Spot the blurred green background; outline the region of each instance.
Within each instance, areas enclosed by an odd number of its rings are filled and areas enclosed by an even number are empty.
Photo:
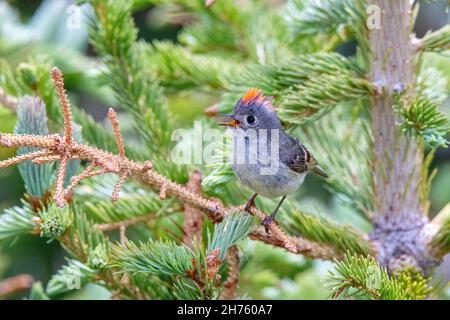
[[[84,108],[99,122],[103,122],[106,115],[107,105],[117,107],[110,91],[99,85],[97,79],[99,64],[91,47],[87,42],[87,21],[84,16],[90,12],[88,5],[81,6],[83,15],[80,28],[68,30],[67,22],[74,9],[72,1],[58,0],[46,0],[8,1],[0,0],[0,58],[6,60],[9,65],[16,66],[29,59],[45,55],[50,57],[55,65],[61,68],[66,78],[66,85],[73,103]],[[243,270],[241,276],[241,289],[253,298],[282,299],[325,299],[328,293],[320,281],[331,263],[311,260],[254,242],[249,241],[243,244]],[[45,284],[64,262],[64,250],[55,242],[50,244],[40,237],[27,236],[0,248],[0,280],[20,273],[31,274],[36,281],[41,281]],[[136,1],[134,18],[139,30],[139,37],[148,41],[155,39],[170,39],[174,41],[181,26],[176,24],[166,25],[160,17],[162,13],[142,1]],[[431,189],[431,215],[436,214],[450,199],[450,148],[438,150],[431,167],[439,169]],[[303,202],[316,207],[327,206],[330,212],[336,212],[336,219],[349,220],[364,228],[351,212],[323,188],[318,180],[309,177],[308,186],[299,192]],[[189,127],[195,118],[203,118],[203,110],[218,99],[201,94],[192,93],[186,96],[170,96],[170,107],[181,126]],[[434,30],[448,23],[450,15],[445,1],[423,1],[415,28],[416,36],[421,37],[429,30]],[[0,169],[0,211],[18,203],[25,190],[17,168]],[[109,293],[98,286],[92,285],[65,298],[108,299]],[[12,132],[15,122],[15,115],[0,105],[0,132]],[[447,282],[450,277],[450,261],[446,261],[438,271]],[[0,148],[0,160],[14,155],[15,150]],[[343,54],[350,54],[354,49],[350,43],[339,49]],[[443,111],[450,115],[450,102],[446,101]],[[127,131],[127,118],[123,116],[122,125]],[[17,298],[28,296],[26,291],[12,297]]]

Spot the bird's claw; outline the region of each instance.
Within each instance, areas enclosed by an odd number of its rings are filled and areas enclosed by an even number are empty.
[[[269,226],[274,220],[275,222],[275,217],[271,215],[270,216],[266,216],[263,220],[261,224],[262,225],[264,226],[265,230],[266,233],[270,235]]]
[[[244,208],[244,212],[245,211],[249,213],[251,213],[250,210],[253,207],[255,207],[254,199],[253,198],[249,200],[246,204]]]

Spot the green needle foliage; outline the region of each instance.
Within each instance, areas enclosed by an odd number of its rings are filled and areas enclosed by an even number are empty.
[[[176,90],[183,90],[193,88],[216,90],[223,89],[224,85],[228,83],[230,77],[239,72],[239,65],[236,63],[231,63],[225,59],[219,57],[204,55],[197,55],[193,54],[183,47],[175,45],[169,42],[153,42],[153,48],[149,48],[150,66],[154,69],[162,86],[169,89]]]
[[[296,124],[301,124],[308,120],[315,120],[331,110],[338,104],[353,100],[366,98],[369,95],[373,94],[374,88],[366,81],[362,79],[356,79],[351,75],[323,75],[312,78],[303,85],[295,86],[283,96],[278,113],[281,119]]]
[[[120,107],[130,112],[134,119],[134,126],[139,135],[144,138],[147,149],[151,151],[154,166],[161,173],[180,182],[185,181],[187,175],[184,166],[178,166],[166,161],[172,145],[170,135],[172,130],[171,123],[171,117],[164,92],[156,76],[152,70],[150,62],[147,58],[148,48],[145,44],[136,42],[137,30],[131,17],[132,2],[93,0],[89,1],[94,8],[96,18],[91,22],[90,41],[96,50],[103,58],[106,69],[102,75],[101,82],[110,87],[115,94]]]
[[[207,113],[228,113],[250,87],[256,87],[271,97],[285,128],[312,152],[329,177],[321,182],[332,195],[320,214],[307,214],[300,210],[317,189],[309,176],[299,198],[291,195],[281,208],[278,223],[297,247],[312,245],[305,255],[345,258],[336,262],[326,281],[331,298],[398,299],[424,299],[430,294],[429,278],[409,269],[389,271],[374,258],[373,235],[378,231],[376,212],[380,206],[374,187],[381,177],[374,176],[374,167],[389,159],[372,159],[378,136],[371,129],[373,102],[385,93],[378,83],[372,83],[370,70],[373,48],[369,48],[366,1],[336,0],[239,1],[217,0],[207,6],[204,0],[86,0],[91,9],[88,40],[98,56],[93,58],[72,54],[55,60],[39,55],[11,63],[8,56],[0,61],[0,92],[18,98],[16,133],[43,135],[51,133],[61,134],[62,114],[50,72],[54,64],[63,70],[71,97],[85,91],[111,103],[118,110],[127,158],[140,161],[151,160],[157,173],[179,183],[181,191],[194,168],[202,173],[201,195],[217,197],[227,208],[221,223],[207,221],[206,214],[194,222],[203,229],[190,232],[188,223],[198,208],[175,197],[166,197],[164,190],[154,190],[130,177],[122,184],[118,201],[110,201],[117,182],[117,174],[106,174],[82,180],[65,208],[57,208],[52,195],[57,164],[37,165],[29,161],[20,164],[19,168],[27,193],[19,206],[4,209],[0,217],[0,243],[4,243],[29,234],[60,243],[70,257],[45,286],[37,282],[29,294],[30,299],[57,299],[92,282],[106,288],[115,299],[219,299],[230,287],[230,280],[237,282],[235,271],[245,270],[239,280],[240,288],[231,288],[235,297],[253,295],[267,298],[267,292],[287,290],[285,284],[317,287],[313,261],[274,248],[271,254],[264,243],[244,240],[249,236],[283,247],[277,234],[261,235],[254,217],[229,206],[242,204],[251,193],[239,187],[227,158],[230,150],[229,139],[215,151],[213,161],[207,164],[179,165],[170,160],[173,147],[171,134],[183,119],[176,118],[174,101],[201,92],[213,106]],[[410,57],[417,73],[407,89],[396,94],[392,111],[396,113],[398,130],[385,130],[389,133],[403,131],[405,139],[417,138],[419,146],[446,147],[450,127],[444,106],[448,97],[450,80],[447,65],[450,30],[448,26],[411,41],[417,52]],[[117,143],[111,128],[98,123],[83,109],[72,106],[74,140],[117,154]],[[158,23],[175,24],[179,29],[175,40],[143,41],[133,18],[138,8],[150,8]],[[439,259],[450,251],[450,224],[448,219],[439,224],[439,229],[423,250],[427,260]],[[373,234],[364,234],[353,225],[338,222],[326,216],[348,209],[335,205],[334,200],[342,201],[374,228]],[[416,170],[424,180],[417,188],[417,197],[427,213],[430,182],[434,174],[427,169],[435,154],[433,149]],[[88,165],[84,161],[70,160],[64,185]],[[0,53],[14,54],[17,45],[0,32]],[[274,201],[258,197],[256,207],[267,213],[274,208]],[[348,42],[357,47],[354,55],[342,55]],[[32,54],[54,50],[45,44],[45,49],[34,48]],[[19,148],[18,155],[37,150],[31,148]],[[215,121],[205,121],[205,128],[215,128]],[[108,91],[97,92],[100,83]],[[183,146],[194,146],[193,138]]]
[[[192,259],[195,254],[186,246],[177,244],[171,241],[164,241],[162,242],[150,240],[146,243],[142,243],[136,244],[128,241],[123,247],[119,246],[113,247],[114,265],[122,268],[132,273],[143,272],[158,275],[185,275],[187,271],[193,269]]]
[[[91,41],[98,53],[104,57],[107,70],[103,77],[104,83],[111,87],[116,94],[120,107],[125,108],[135,116],[136,122],[136,127],[146,139],[151,150],[160,152],[169,145],[170,140],[168,127],[169,121],[167,102],[155,76],[150,71],[149,66],[145,64],[145,52],[142,47],[136,44],[137,31],[130,16],[131,12],[131,2],[113,1],[95,1],[91,2],[96,14],[96,19],[92,23],[90,35]]]
[[[251,65],[237,77],[231,79],[230,92],[225,93],[223,101],[219,105],[222,111],[229,111],[236,102],[248,87],[258,87],[266,94],[275,97],[274,104],[278,107],[280,116],[284,112],[299,112],[303,110],[314,109],[311,113],[323,106],[326,102],[316,107],[316,101],[321,98],[330,99],[326,89],[320,87],[319,83],[322,77],[341,77],[340,80],[356,83],[362,88],[354,88],[356,95],[363,95],[371,90],[370,85],[361,78],[363,72],[354,61],[336,53],[319,52],[312,54],[306,54],[286,59],[276,63],[267,65]],[[333,92],[339,91],[339,86],[345,87],[346,83],[329,83]],[[285,122],[298,122],[297,118],[285,116]],[[304,88],[310,90],[304,93],[298,88]],[[304,121],[309,119],[306,113]],[[306,97],[309,101],[302,102]],[[332,108],[332,102],[327,105]]]
[[[421,41],[421,49],[427,51],[434,51],[441,52],[445,50],[450,50],[450,26],[448,25],[434,32],[428,33]]]
[[[365,16],[358,6],[357,1],[346,0],[342,1],[338,0],[319,0],[321,1],[310,0],[304,1],[294,0],[289,2],[291,2],[288,18],[292,27],[294,36],[298,37],[313,36],[319,33],[333,35],[337,33],[347,39],[349,31],[353,30],[365,21]]]
[[[382,300],[417,300],[424,299],[431,289],[427,285],[427,280],[420,275],[410,271],[401,271],[401,273],[395,276],[388,274],[386,269],[381,267],[373,257],[347,254],[342,261],[336,261],[334,270],[330,272],[326,280],[327,285],[331,291],[332,297],[337,298],[355,297]]]
[[[209,234],[208,235],[209,240],[207,252],[211,252],[215,249],[219,248],[219,259],[223,260],[226,256],[228,249],[239,241],[246,237],[251,230],[251,228],[254,223],[254,217],[249,214],[244,212],[232,214],[227,215],[223,222],[220,223],[215,226],[213,235]]]
[[[337,247],[343,251],[347,250],[352,253],[357,254],[367,254],[371,252],[370,244],[362,237],[361,233],[357,231],[349,225],[339,224],[330,220],[323,216],[318,216],[297,211],[290,211],[283,223],[292,234],[301,236],[315,241],[333,245]]]
[[[79,261],[72,259],[68,259],[67,264],[62,267],[50,280],[47,285],[46,290],[46,294],[52,298],[58,297],[64,293],[74,290],[79,289],[89,282],[95,275],[95,270],[90,269],[89,267]]]
[[[29,298],[31,300],[50,300],[50,299],[46,293],[42,284],[40,281],[34,283],[30,291]]]
[[[17,123],[14,132],[23,134],[48,135],[47,120],[45,106],[38,97],[25,96],[20,100],[17,112]],[[29,160],[19,164],[19,170],[24,181],[27,192],[31,195],[42,199],[50,190],[52,186],[55,173],[54,166],[51,162],[43,165],[36,165]],[[37,148],[27,147],[23,147],[18,149],[18,155],[22,155],[31,152],[37,151]]]
[[[15,206],[4,210],[4,211],[0,216],[0,241],[2,242],[6,240],[13,240],[22,235],[29,234],[36,228],[37,224],[33,219],[36,217],[30,205],[26,201],[22,200],[22,207]]]
[[[414,97],[411,102],[407,102],[405,106],[401,108],[400,112],[404,119],[404,121],[401,125],[401,127],[404,132],[417,134],[423,137],[426,143],[432,147],[446,147],[448,143],[445,136],[450,130],[450,124],[447,116],[438,110],[439,104],[423,97]]]

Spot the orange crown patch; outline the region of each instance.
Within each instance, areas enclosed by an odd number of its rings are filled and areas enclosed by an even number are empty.
[[[252,100],[257,98],[259,99],[263,97],[263,94],[261,90],[256,88],[250,88],[244,95],[241,100],[245,103],[247,103]]]
[[[259,102],[265,107],[270,108],[268,109],[273,110],[272,99],[272,97],[266,97],[260,89],[256,88],[250,88],[246,92],[241,99],[242,102],[246,104],[250,102],[255,100]]]

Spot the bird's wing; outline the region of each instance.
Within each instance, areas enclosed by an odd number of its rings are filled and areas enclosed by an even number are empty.
[[[280,152],[280,161],[290,168],[292,170],[298,173],[302,173],[310,170],[319,175],[325,178],[329,177],[318,165],[317,161],[314,157],[300,141],[293,137],[286,135],[287,139],[280,139],[283,141],[280,150],[284,150],[286,152]]]
[[[296,139],[286,134],[287,139],[281,139],[280,154],[280,161],[287,166],[292,170],[298,173],[302,173],[308,170],[308,163],[311,159],[311,155],[309,151]]]

